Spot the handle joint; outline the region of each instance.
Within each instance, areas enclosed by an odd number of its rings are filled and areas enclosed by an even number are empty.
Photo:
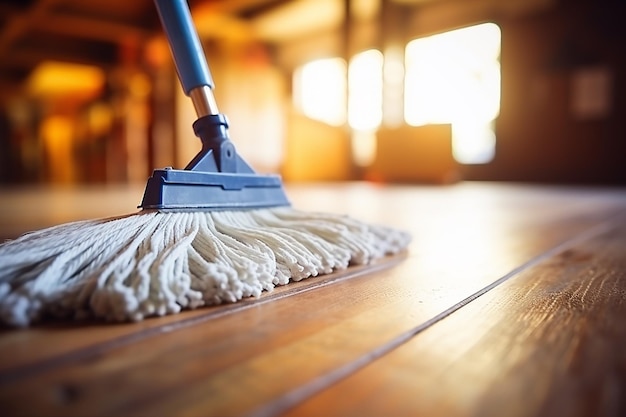
[[[196,112],[198,118],[209,115],[215,115],[219,113],[216,101],[211,88],[208,86],[201,86],[192,89],[189,93],[189,97],[190,97]]]

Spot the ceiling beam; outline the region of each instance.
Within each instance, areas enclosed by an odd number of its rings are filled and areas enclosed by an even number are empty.
[[[145,40],[154,35],[157,30],[119,22],[105,20],[73,14],[66,14],[54,13],[37,24],[37,30],[95,40],[115,43],[119,43],[127,39]]]
[[[224,14],[237,14],[249,12],[255,10],[265,10],[288,2],[288,0],[231,0],[227,1],[209,2],[201,3],[196,7],[207,7]],[[192,6],[194,11],[197,8]]]
[[[47,13],[52,9],[54,5],[63,0],[38,0],[29,8],[22,13],[13,16],[8,21],[0,32],[0,56],[7,56],[11,46],[16,39],[33,27],[36,27],[36,23],[45,19]]]
[[[53,60],[78,64],[93,65],[105,68],[114,66],[117,59],[117,48],[113,45],[100,44],[95,46],[93,43],[76,41],[71,43],[65,42],[59,46],[54,46],[55,42],[52,41],[43,45],[30,45],[19,48],[13,52],[10,64],[2,66],[6,68],[21,69],[30,69],[45,60]]]

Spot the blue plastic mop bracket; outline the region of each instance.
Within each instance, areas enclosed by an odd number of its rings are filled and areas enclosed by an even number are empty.
[[[195,134],[202,140],[202,149],[183,170],[170,169],[156,169],[148,180],[140,207],[144,209],[173,210],[219,210],[249,208],[258,208],[289,205],[279,175],[259,175],[238,155],[227,134],[228,124],[225,116],[217,113],[217,106],[204,106],[210,102],[207,95],[213,83],[200,42],[194,27],[186,0],[155,0],[155,4],[169,41],[181,83],[186,94],[191,96],[194,91],[199,91],[202,95],[202,111],[198,113],[200,117],[193,125]]]
[[[169,168],[154,170],[152,175],[148,180],[141,205],[142,209],[175,210],[220,210],[248,208],[258,208],[289,205],[280,176],[257,174],[237,153],[227,134],[228,123],[224,115],[218,114],[200,117],[193,125],[195,133],[202,140],[202,149],[183,170]]]

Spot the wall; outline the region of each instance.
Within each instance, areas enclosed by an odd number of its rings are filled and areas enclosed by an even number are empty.
[[[496,22],[502,29],[502,87],[501,112],[496,124],[497,145],[495,158],[490,164],[461,167],[463,178],[470,179],[529,181],[564,183],[593,183],[626,184],[626,130],[622,120],[626,115],[626,60],[623,53],[623,46],[626,39],[625,14],[619,0],[543,0],[498,2],[486,0],[434,2],[412,12],[406,32],[407,40],[486,21]],[[571,108],[580,95],[576,80],[599,69],[608,75],[606,109],[595,114],[580,115]],[[583,98],[593,100],[602,95],[599,86],[592,83]]]
[[[373,46],[383,46],[386,42],[405,43],[418,37],[488,21],[497,23],[502,29],[502,91],[501,112],[496,124],[497,147],[495,159],[489,164],[460,166],[464,179],[531,181],[565,183],[589,183],[626,184],[626,129],[622,120],[626,115],[626,63],[622,48],[626,39],[625,17],[618,0],[449,0],[422,4],[385,2],[379,23],[388,28],[396,28],[391,35],[384,31],[378,35],[354,36],[365,28],[352,28],[351,51]],[[597,68],[608,74],[608,109],[587,116],[578,114],[571,108],[580,90],[576,86],[577,77]],[[296,41],[283,47],[278,54],[278,60],[283,68],[291,69],[307,57],[311,58],[321,51],[341,53],[341,32],[313,37],[305,42]],[[599,88],[592,84],[589,92],[591,101],[598,96]],[[403,25],[395,25],[388,19],[402,19]],[[325,49],[333,43],[336,49]]]
[[[623,54],[623,43],[626,38],[623,15],[616,1],[574,1],[561,2],[550,10],[515,18],[505,18],[498,21],[502,30],[502,92],[501,113],[496,126],[497,144],[495,161],[483,166],[464,167],[465,178],[570,183],[626,183],[626,130],[622,121],[626,115],[625,91],[626,63]],[[608,74],[607,109],[586,116],[573,111],[572,106],[580,90],[576,86],[576,78],[598,68]],[[601,95],[601,86],[592,84],[585,100]]]

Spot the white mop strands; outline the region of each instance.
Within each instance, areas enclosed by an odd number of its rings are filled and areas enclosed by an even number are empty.
[[[380,257],[400,252],[408,245],[410,238],[407,233],[382,226],[372,226],[342,215],[301,212],[288,207],[256,210],[200,212],[166,212],[146,211],[123,217],[70,223],[30,233],[0,245],[0,322],[10,326],[23,327],[47,317],[83,318],[92,317],[113,321],[141,320],[145,317],[177,313],[183,309],[236,301],[272,290],[275,286],[347,268],[351,265],[366,264]]]

